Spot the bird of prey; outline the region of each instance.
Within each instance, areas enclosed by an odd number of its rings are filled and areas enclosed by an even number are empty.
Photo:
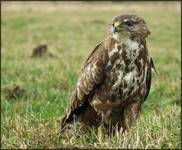
[[[77,125],[81,130],[85,131],[94,126],[103,128],[108,134],[114,133],[116,129],[118,130],[123,129],[123,131],[128,131],[138,117],[141,110],[141,106],[147,98],[150,90],[152,69],[155,71],[154,63],[146,45],[146,39],[150,33],[150,32],[146,23],[141,17],[133,14],[126,14],[114,17],[111,26],[111,34],[102,42],[95,47],[88,57],[83,66],[78,80],[70,100],[70,104],[61,122],[61,129],[65,129],[70,124]]]

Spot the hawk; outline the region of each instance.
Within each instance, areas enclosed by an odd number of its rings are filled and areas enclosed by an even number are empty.
[[[146,39],[150,33],[146,23],[141,17],[131,14],[124,14],[126,15],[115,16],[111,25],[111,33],[104,41],[97,45],[88,57],[81,70],[80,76],[72,95],[70,99],[70,104],[61,123],[61,129],[65,129],[66,125],[73,123],[79,126],[79,128],[85,131],[94,126],[103,128],[108,134],[114,133],[115,129],[120,130],[121,128],[125,131],[129,130],[139,115],[141,108],[149,93],[151,84],[151,72],[153,68],[155,72],[155,69],[152,58],[149,53],[146,43]]]

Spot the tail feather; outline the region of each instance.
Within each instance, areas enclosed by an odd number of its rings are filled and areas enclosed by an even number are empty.
[[[66,112],[63,118],[62,117],[61,125],[61,129],[63,129],[66,124],[67,123],[72,122],[74,118],[74,116],[77,116],[86,110],[87,107],[89,102],[88,101],[88,96],[83,98],[86,98],[87,100],[81,100],[78,98],[76,90],[75,90],[72,95],[70,101],[71,99],[71,105],[70,105],[68,110]]]
[[[76,108],[77,103],[76,105],[77,99],[76,101],[77,97],[76,90],[75,90],[72,95],[70,99],[71,101],[71,105],[64,115],[64,117],[62,119],[61,124],[61,128],[62,130],[67,122],[71,122],[73,118],[73,114],[74,108]]]
[[[151,65],[152,71],[153,69],[157,76],[158,74],[159,76],[158,72],[157,72],[153,62],[153,59],[151,57]]]

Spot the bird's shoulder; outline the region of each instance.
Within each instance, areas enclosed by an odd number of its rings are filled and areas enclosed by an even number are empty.
[[[93,63],[99,63],[99,62],[103,64],[107,63],[109,55],[109,52],[115,47],[113,46],[117,43],[117,39],[116,41],[112,36],[108,36],[107,38],[95,46],[95,47],[88,56],[82,68],[81,69],[82,72],[88,65],[88,64]]]

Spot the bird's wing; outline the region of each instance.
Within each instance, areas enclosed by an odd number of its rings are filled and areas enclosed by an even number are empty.
[[[104,79],[105,66],[107,65],[108,59],[108,49],[107,45],[109,41],[110,42],[109,40],[106,40],[95,47],[91,54],[90,54],[83,67],[81,70],[80,78],[79,79],[74,90],[72,95],[70,99],[70,105],[61,123],[61,128],[63,128],[66,123],[72,121],[73,119],[73,115],[76,115],[82,112],[88,103],[89,100],[88,100],[91,95],[93,95],[94,91],[94,90]]]
[[[157,74],[157,72],[154,65],[152,57],[150,57],[147,69],[146,84],[146,92],[145,96],[144,101],[146,100],[149,94],[151,85],[152,75],[152,68]]]

